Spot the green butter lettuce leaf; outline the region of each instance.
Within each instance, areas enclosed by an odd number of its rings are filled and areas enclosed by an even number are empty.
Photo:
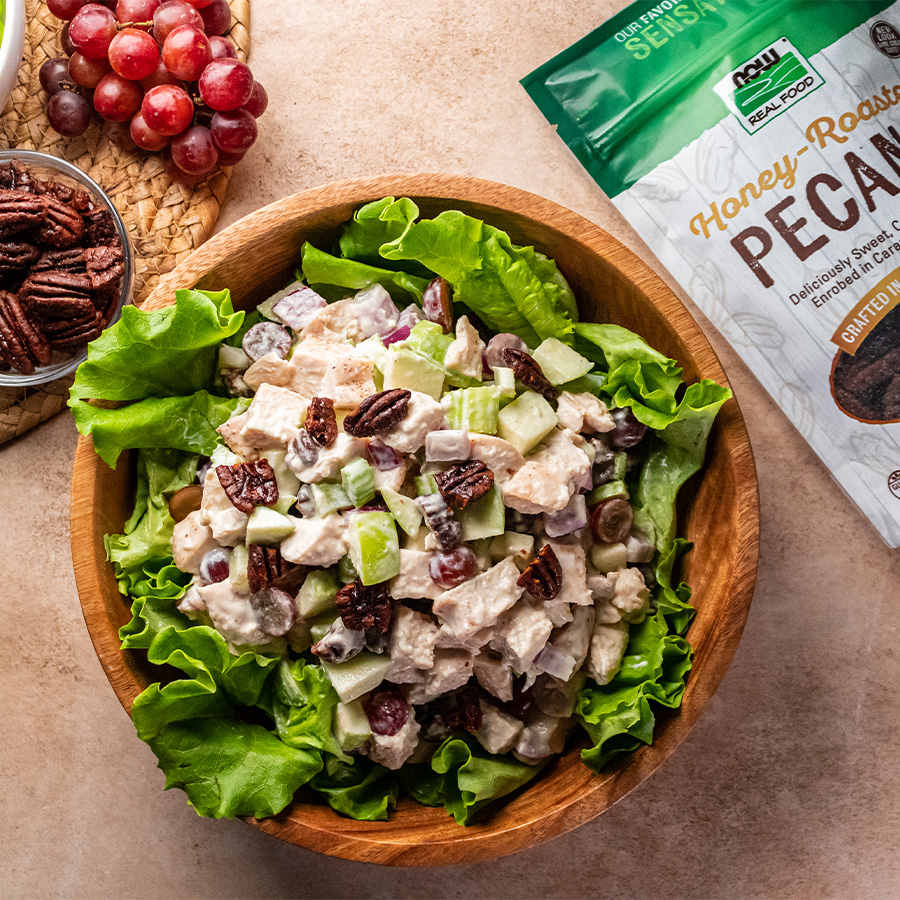
[[[250,404],[248,399],[219,397],[202,390],[183,397],[148,398],[116,409],[107,409],[80,402],[72,409],[79,433],[92,436],[96,452],[111,468],[115,468],[119,456],[126,449],[149,448],[170,448],[209,456],[221,441],[216,429],[235,414],[243,411]]]
[[[443,788],[443,776],[434,771],[429,763],[407,763],[398,772],[400,784],[403,790],[417,802],[423,805],[433,807],[444,805]]]
[[[380,256],[393,261],[414,260],[447,280],[454,289],[454,302],[462,303],[496,331],[516,333],[532,346],[551,336],[563,339],[572,332],[577,313],[574,295],[553,261],[529,247],[515,246],[506,233],[458,211],[445,211],[433,219],[425,219],[409,226],[402,235],[381,247]]]
[[[582,759],[593,771],[599,771],[617,755],[634,750],[642,743],[651,744],[655,719],[650,701],[672,709],[678,706],[684,693],[686,676],[692,665],[692,649],[684,638],[671,634],[662,610],[638,625],[632,625],[628,646],[619,671],[606,686],[597,686],[592,680],[580,694],[576,706],[576,715],[593,742],[592,747],[582,751]]]
[[[125,533],[105,536],[106,548],[122,593],[132,597],[154,596],[176,598],[181,597],[190,577],[173,566],[171,544],[174,521],[169,513],[167,497],[183,487],[195,482],[197,468],[197,456],[166,449],[145,450],[138,454],[137,467],[138,484],[135,510],[125,527]]]
[[[322,762],[316,754],[289,747],[263,727],[231,718],[198,718],[168,725],[147,742],[159,760],[159,766],[166,775],[165,789],[182,788],[199,815],[218,818],[247,815],[262,818],[277,814],[290,802],[296,790],[320,770]]]
[[[371,821],[383,821],[388,819],[388,810],[396,808],[399,795],[399,787],[396,774],[362,756],[348,757],[346,762],[331,756],[324,758],[324,768],[312,778],[309,784],[311,788],[324,796],[333,809],[356,820]]]
[[[165,629],[170,628],[180,631],[194,626],[192,621],[176,609],[175,601],[181,597],[145,596],[134,600],[131,607],[132,620],[119,629],[119,637],[122,642],[122,649],[133,650],[139,649],[147,650],[156,636]],[[185,588],[181,588],[183,596]]]
[[[386,262],[379,252],[383,244],[400,239],[418,217],[419,210],[416,204],[408,198],[387,197],[362,206],[344,226],[338,245],[339,253],[344,259],[357,260],[373,266],[384,267]],[[429,274],[423,266],[415,274],[425,276]]]
[[[690,606],[691,590],[687,584],[682,582],[676,586],[672,584],[672,573],[676,561],[691,548],[692,544],[680,538],[673,541],[668,549],[658,555],[654,571],[658,586],[655,595],[658,608],[665,616],[671,630],[676,634],[683,635],[687,630],[696,611]]]
[[[441,787],[444,805],[459,825],[466,825],[477,811],[493,800],[503,797],[532,780],[541,771],[542,766],[532,766],[518,761],[511,757],[488,754],[476,740],[468,737],[452,737],[446,740],[432,757],[431,766],[434,772],[442,776]]]
[[[77,407],[81,400],[133,401],[151,397],[183,396],[211,387],[217,354],[216,345],[238,331],[243,321],[245,313],[233,311],[229,290],[216,293],[191,290],[178,290],[175,305],[159,310],[145,312],[126,305],[119,320],[89,345],[87,360],[79,366],[70,394],[69,407]]]
[[[400,271],[392,271],[384,268],[374,267],[358,261],[336,257],[305,243],[302,249],[302,268],[304,277],[312,288],[317,291],[321,285],[332,285],[357,291],[376,283],[381,285],[398,299],[421,302],[428,280]]]

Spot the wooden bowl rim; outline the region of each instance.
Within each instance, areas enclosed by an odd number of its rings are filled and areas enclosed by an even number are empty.
[[[714,636],[704,654],[705,695],[689,703],[691,681],[699,678],[696,659],[683,706],[673,713],[679,720],[665,737],[620,758],[595,777],[591,788],[550,813],[500,829],[487,822],[459,828],[449,838],[412,845],[401,835],[367,836],[366,825],[334,814],[328,826],[281,817],[246,821],[263,831],[295,845],[340,858],[396,866],[435,866],[484,861],[519,851],[561,835],[598,816],[652,774],[688,735],[726,674],[745,625],[756,582],[759,545],[758,485],[752,450],[737,398],[728,402],[715,428],[726,428],[733,444],[730,455],[735,479],[735,504],[740,543],[729,602],[710,629]],[[215,236],[163,278],[141,308],[158,309],[172,302],[175,287],[194,284],[211,269],[227,246],[240,245],[254,234],[259,220],[279,221],[285,217],[300,218],[337,206],[358,206],[386,195],[470,203],[533,221],[585,246],[604,259],[616,250],[618,274],[655,306],[690,352],[702,376],[730,386],[720,362],[701,329],[677,296],[645,262],[603,229],[566,207],[518,188],[468,176],[400,172],[334,182],[289,196],[251,213]],[[72,483],[71,544],[76,583],[85,623],[102,667],[126,712],[142,688],[124,663],[117,634],[104,610],[100,565],[79,565],[79,560],[91,560],[93,514],[75,503],[76,495],[92,497],[101,463],[90,437],[78,440]],[[599,788],[611,785],[609,797],[601,796]],[[681,325],[670,325],[676,313]]]

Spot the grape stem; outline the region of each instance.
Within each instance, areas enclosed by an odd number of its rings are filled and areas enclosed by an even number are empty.
[[[140,22],[116,23],[117,30],[120,31],[130,28],[149,28],[153,26],[153,20],[145,22]]]

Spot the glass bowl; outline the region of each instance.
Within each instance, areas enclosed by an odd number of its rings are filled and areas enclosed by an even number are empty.
[[[107,322],[106,327],[119,320],[122,307],[130,300],[133,288],[134,270],[133,253],[125,225],[118,211],[108,196],[98,184],[74,165],[60,158],[36,151],[22,150],[0,151],[0,167],[15,159],[19,160],[32,176],[48,181],[55,181],[86,191],[90,196],[93,202],[109,211],[122,244],[124,269],[120,284],[120,298],[117,306]],[[13,387],[28,387],[44,384],[71,374],[87,357],[87,348],[70,355],[57,354],[60,358],[47,366],[37,367],[31,375],[23,375],[12,371],[0,373],[0,386]]]

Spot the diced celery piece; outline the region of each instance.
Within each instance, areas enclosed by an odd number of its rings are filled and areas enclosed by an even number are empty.
[[[443,370],[430,360],[409,350],[401,348],[387,351],[381,361],[380,366],[384,379],[383,390],[402,388],[415,390],[429,395],[438,401],[443,393],[444,377]]]
[[[471,541],[503,534],[505,527],[505,510],[499,485],[495,485],[488,493],[471,504],[459,513],[462,529],[462,540]]]
[[[379,335],[373,335],[356,345],[355,349],[355,353],[359,356],[370,359],[377,368],[381,368],[383,358],[388,351]]]
[[[308,574],[296,598],[298,610],[302,618],[309,619],[334,608],[334,601],[338,588],[338,583],[335,574],[329,570],[315,569]]]
[[[286,635],[291,650],[298,654],[304,653],[309,650],[312,643],[312,638],[309,624],[301,618],[298,618],[290,630]]]
[[[249,554],[248,547],[244,544],[239,544],[233,548],[229,561],[229,581],[233,590],[237,592],[245,591],[249,590],[248,570]]]
[[[543,440],[559,424],[556,413],[546,399],[532,391],[526,391],[499,412],[499,423],[498,434],[523,454],[527,453]]]
[[[414,327],[410,335],[406,340],[393,345],[397,349],[405,349],[424,357],[438,367],[450,385],[457,387],[465,387],[478,385],[480,380],[463,375],[450,369],[444,365],[444,360],[447,350],[454,339],[452,335],[445,334],[440,326],[435,323],[427,321],[420,321]]]
[[[313,500],[316,506],[317,512],[322,516],[344,509],[352,508],[354,505],[341,485],[331,483],[321,482],[310,486]]]
[[[297,495],[301,481],[286,464],[286,458],[287,452],[283,450],[272,450],[265,453],[265,457],[272,467],[276,478],[279,494]]]
[[[333,718],[333,732],[342,750],[349,753],[356,750],[372,736],[372,730],[360,699],[356,699],[348,703],[340,702],[335,708]]]
[[[224,368],[236,368],[245,370],[251,366],[253,361],[240,347],[235,347],[225,344],[219,346],[217,370]]]
[[[438,489],[437,484],[432,474],[417,476],[414,481],[418,496],[423,496],[431,494],[438,493]]]
[[[499,388],[493,385],[457,389],[448,394],[450,404],[446,414],[450,429],[459,429],[492,435],[497,433],[500,395]]]
[[[364,459],[357,458],[346,464],[341,471],[341,479],[343,490],[357,509],[374,499],[376,492],[373,467]]]
[[[614,454],[614,461],[613,480],[618,480],[623,481],[626,475],[628,458],[626,452],[618,452]]]
[[[363,584],[370,585],[385,581],[399,574],[400,564],[399,541],[394,517],[388,512],[373,511],[358,513],[349,518],[349,554]]]
[[[351,557],[347,554],[339,560],[338,567],[338,578],[344,585],[355,580],[358,574]]]
[[[501,561],[509,556],[513,557],[518,567],[523,570],[533,555],[534,545],[534,536],[515,532],[505,532],[492,540],[490,546],[490,555],[495,562]]]
[[[313,642],[317,642],[325,637],[334,622],[337,618],[337,614],[332,611],[328,611],[317,616],[309,621],[310,631],[311,637]]]
[[[363,651],[345,662],[337,664],[322,660],[321,664],[342,702],[349,703],[367,693],[380,685],[391,665],[391,658],[386,654],[374,654],[367,651]]]
[[[505,367],[496,367],[493,371],[495,384],[499,390],[501,398],[514,398],[516,393],[515,388],[515,377],[512,369]]]
[[[214,449],[210,457],[210,463],[213,468],[219,465],[234,465],[241,462],[241,458],[234,453],[225,445],[219,444]]]
[[[591,562],[600,574],[608,574],[625,568],[627,564],[627,551],[624,543],[607,544],[597,543],[591,549],[590,554]]]
[[[540,366],[546,377],[552,384],[557,385],[572,381],[589,373],[593,367],[593,363],[557,339],[551,337],[542,342],[533,353],[533,358]]]
[[[294,532],[296,528],[295,521],[290,517],[270,508],[262,506],[257,506],[248,518],[246,539],[248,544],[276,544]]]
[[[388,488],[381,489],[381,495],[389,510],[405,533],[412,538],[416,537],[421,527],[423,514],[421,508],[414,500]]]
[[[592,505],[613,498],[620,498],[628,499],[629,493],[624,482],[619,480],[614,480],[599,486],[590,492],[586,498],[588,505]]]
[[[271,509],[286,515],[296,501],[297,497],[294,495],[280,493],[278,499]]]
[[[607,380],[606,375],[597,373],[590,373],[563,385],[563,389],[572,393],[580,393],[585,392],[599,397]]]

